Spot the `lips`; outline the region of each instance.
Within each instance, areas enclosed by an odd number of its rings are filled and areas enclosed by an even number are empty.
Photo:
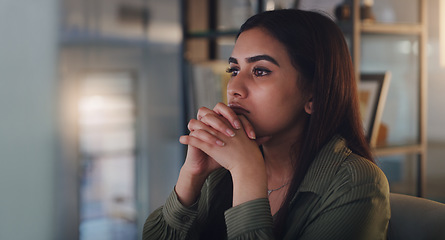
[[[245,115],[250,113],[249,111],[240,105],[236,103],[230,103],[228,106],[238,115]]]

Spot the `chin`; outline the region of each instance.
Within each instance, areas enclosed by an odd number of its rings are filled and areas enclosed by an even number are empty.
[[[270,136],[258,136],[255,140],[255,141],[257,144],[258,145],[262,145],[268,142],[272,137]]]

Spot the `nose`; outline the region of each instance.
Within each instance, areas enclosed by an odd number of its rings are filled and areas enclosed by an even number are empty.
[[[248,90],[246,84],[246,79],[245,79],[239,74],[238,76],[232,77],[228,83],[227,88],[227,94],[230,99],[230,97],[239,98],[243,98],[247,97],[248,93]]]

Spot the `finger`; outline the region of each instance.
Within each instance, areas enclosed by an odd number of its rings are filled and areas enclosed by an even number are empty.
[[[220,147],[213,145],[215,144],[210,144],[202,141],[198,138],[188,135],[182,135],[179,140],[182,144],[187,145],[189,149],[196,149],[203,152],[210,157],[209,152],[211,152],[211,149],[219,148]]]
[[[216,121],[215,124],[211,125],[212,122],[207,120],[205,123],[221,132],[224,132],[226,135],[231,137],[235,136],[235,133],[232,128],[232,124],[229,122],[224,121],[220,122]],[[198,111],[197,116],[197,120],[201,121],[205,118],[207,117],[214,116],[220,117],[219,119],[223,120],[225,118],[221,116],[216,112],[205,107],[201,107]]]
[[[203,129],[215,136],[217,136],[217,132],[221,132],[230,137],[231,137],[235,136],[235,132],[231,129],[230,124],[225,119],[221,117],[214,114],[214,113],[212,114],[208,114],[206,115],[199,121],[195,119],[191,119],[187,127],[188,127],[189,131],[194,131],[199,129]]]
[[[256,140],[256,135],[254,129],[252,125],[247,119],[245,116],[241,115],[239,115],[239,118],[246,133],[249,138],[254,140],[255,138]]]
[[[197,120],[201,120],[201,118],[208,114],[215,114],[215,112],[214,111],[210,109],[205,107],[202,107],[198,109],[197,116]]]
[[[188,144],[186,141],[190,139],[191,138],[195,138],[200,140],[202,142],[209,144],[221,146],[221,147],[225,145],[225,144],[222,140],[205,130],[200,129],[191,132],[188,137],[190,137],[188,139],[186,138],[182,138],[184,137],[183,135],[180,139],[180,142],[184,144]],[[181,138],[185,143],[181,142]]]
[[[217,132],[210,127],[208,125],[201,121],[199,121],[195,119],[191,119],[188,124],[187,127],[190,132],[195,131],[201,129],[203,129],[216,136],[217,134]]]
[[[208,131],[201,129],[192,131],[190,135],[201,140],[202,141],[211,144],[215,144],[219,146],[224,146],[225,144],[222,140],[215,135]]]
[[[232,109],[223,103],[219,102],[213,109],[213,111],[227,119],[229,121],[233,128],[238,129],[242,128],[240,127],[242,126],[238,116]]]
[[[209,142],[202,140],[203,136],[204,135],[197,135],[194,131],[193,134],[185,135],[181,136],[179,140],[180,143],[197,148],[207,153],[209,149],[213,148],[216,144],[218,147],[222,147],[225,145],[222,141],[218,140],[209,143]]]
[[[206,125],[219,132],[221,132],[230,137],[234,137],[235,133],[232,128],[228,120],[221,116],[217,115],[214,113],[210,114],[208,114],[202,117],[200,121]]]

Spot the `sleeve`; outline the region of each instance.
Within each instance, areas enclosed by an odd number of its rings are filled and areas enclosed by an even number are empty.
[[[271,213],[270,206],[268,199],[265,198],[261,199],[256,199],[239,205],[229,209],[225,213],[228,238],[229,240],[256,239],[265,239],[269,240],[274,239],[273,225],[273,221]]]
[[[154,240],[169,239],[186,239],[198,215],[197,203],[188,208],[184,207],[179,201],[175,191],[172,191],[165,204],[165,205],[159,208],[149,215],[144,225],[143,232],[143,240],[156,239]]]
[[[386,239],[387,228],[390,216],[389,195],[389,187],[385,175],[376,167],[372,167],[372,173],[365,177],[370,181],[366,182],[355,183],[351,185],[346,184],[334,190],[326,197],[323,205],[315,215],[307,224],[302,236],[298,239],[304,240],[313,239],[340,239],[344,240],[363,239]],[[363,172],[353,174],[364,174]]]

